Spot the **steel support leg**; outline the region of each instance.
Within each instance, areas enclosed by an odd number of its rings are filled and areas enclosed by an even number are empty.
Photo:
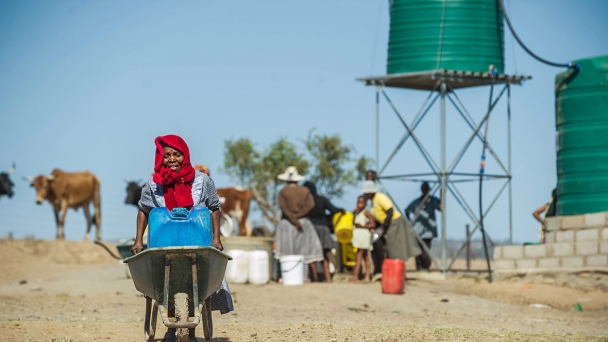
[[[508,161],[508,168],[509,184],[508,192],[509,224],[509,244],[512,245],[513,243],[512,216],[512,185],[511,152],[511,108],[510,104],[511,98],[510,85],[507,85],[507,129]]]
[[[379,157],[379,123],[380,107],[379,102],[380,96],[381,86],[377,85],[376,88],[376,170],[379,171],[380,162]]]
[[[445,99],[446,95],[446,85],[443,81],[440,86],[441,98],[441,111],[440,115],[441,127],[441,162],[440,176],[441,188],[441,215],[442,219],[441,236],[441,249],[442,269],[444,276],[447,269],[447,241],[446,237],[447,233],[447,201],[446,194],[447,180],[446,157],[446,109],[445,105],[446,103]]]

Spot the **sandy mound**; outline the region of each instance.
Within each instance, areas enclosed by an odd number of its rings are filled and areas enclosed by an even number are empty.
[[[40,263],[47,264],[67,264],[72,265],[93,264],[114,263],[118,262],[107,251],[92,242],[76,241],[29,240],[31,239],[17,240],[0,239],[0,259],[3,263],[20,264]],[[118,254],[116,247],[110,243],[106,243],[109,249]]]
[[[0,283],[12,283],[24,280],[30,281],[34,279],[46,279],[63,275],[79,268],[88,268],[118,263],[106,250],[92,242],[74,241],[34,240],[29,239],[19,240],[0,239]],[[118,254],[116,247],[112,244],[106,244],[111,251]]]

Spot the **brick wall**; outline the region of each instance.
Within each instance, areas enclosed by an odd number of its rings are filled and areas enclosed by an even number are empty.
[[[608,268],[608,212],[590,214],[565,216],[548,218],[546,222],[546,243],[542,245],[515,245],[494,247],[494,270],[525,270],[571,268]]]

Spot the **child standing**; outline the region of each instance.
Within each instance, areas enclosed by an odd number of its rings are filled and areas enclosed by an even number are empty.
[[[362,264],[363,258],[365,261],[365,276],[363,280],[365,282],[370,282],[371,263],[370,252],[373,248],[371,242],[371,237],[375,226],[375,222],[370,212],[366,208],[366,200],[364,196],[359,196],[357,200],[357,205],[354,211],[354,222],[353,236],[351,241],[352,245],[358,249],[356,259],[356,263],[354,273],[351,282],[359,282],[359,274]]]

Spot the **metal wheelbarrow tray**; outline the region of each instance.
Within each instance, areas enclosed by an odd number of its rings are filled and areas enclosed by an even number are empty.
[[[135,287],[139,291],[144,294],[146,301],[146,315],[144,323],[145,341],[152,341],[155,334],[157,312],[160,311],[163,324],[169,328],[183,329],[196,327],[202,319],[205,339],[209,341],[212,335],[212,329],[210,296],[219,289],[224,275],[227,263],[231,257],[213,247],[182,246],[176,247],[149,248],[124,260],[129,267]],[[199,309],[194,311],[194,320],[170,322],[169,317],[169,301],[178,293],[185,293]]]

